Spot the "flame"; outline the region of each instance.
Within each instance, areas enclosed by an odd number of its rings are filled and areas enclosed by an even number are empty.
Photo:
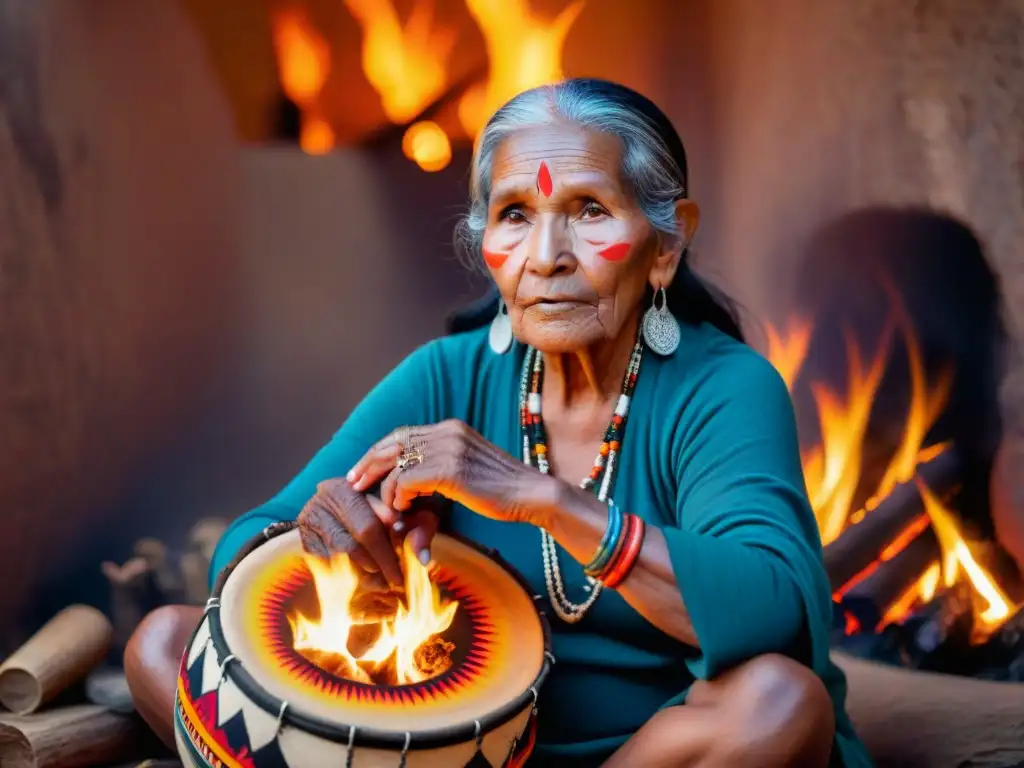
[[[487,83],[469,89],[460,100],[458,111],[460,122],[469,136],[476,136],[492,113],[504,103],[522,91],[561,80],[564,76],[561,62],[564,43],[569,31],[585,5],[585,0],[575,0],[568,5],[551,21],[542,20],[533,13],[529,0],[465,0],[468,9],[484,36],[490,67]]]
[[[820,426],[820,443],[802,451],[805,482],[824,545],[833,542],[847,526],[860,520],[888,496],[897,485],[915,480],[917,467],[950,447],[946,443],[924,446],[927,434],[947,403],[952,383],[952,371],[946,370],[930,383],[926,374],[920,346],[905,311],[894,296],[895,322],[887,323],[880,343],[866,366],[856,341],[846,333],[846,350],[849,371],[845,394],[840,394],[821,381],[809,383]],[[838,591],[839,596],[882,563],[894,557],[931,525],[940,543],[943,561],[932,565],[886,609],[878,628],[903,619],[917,606],[932,600],[941,582],[947,588],[966,577],[978,602],[975,640],[988,635],[1010,616],[1014,606],[992,577],[976,560],[960,533],[954,516],[930,490],[920,487],[926,512],[911,522],[886,548],[879,560]],[[878,484],[863,507],[855,510],[852,505],[862,481],[864,442],[874,399],[884,374],[893,331],[898,325],[905,343],[910,375],[910,401],[900,441]],[[799,318],[791,320],[782,331],[767,325],[767,356],[793,392],[807,355],[814,324]]]
[[[299,143],[302,149],[312,154],[317,154],[328,151],[334,146],[334,132],[327,120],[322,116],[318,103],[320,95],[330,69],[330,48],[303,13],[296,8],[286,7],[276,11],[272,18],[272,35],[282,88],[287,96],[301,110],[302,118]]]
[[[890,336],[887,331],[868,368],[864,367],[857,342],[849,333],[846,337],[848,368],[847,394],[845,400],[822,382],[812,382],[811,391],[817,407],[822,440],[820,445],[804,455],[804,471],[809,495],[825,546],[835,540],[850,521],[851,508],[860,480],[862,464],[862,448],[876,392],[884,374]]]
[[[438,675],[450,666],[451,645],[440,639],[440,635],[451,626],[458,607],[458,602],[444,600],[435,584],[431,582],[428,569],[422,565],[408,545],[401,550],[405,577],[405,599],[383,615],[360,607],[360,598],[367,596],[360,590],[360,576],[347,554],[339,554],[329,562],[310,556],[305,560],[312,576],[320,606],[320,619],[312,619],[300,612],[290,617],[295,649],[312,662],[348,679],[368,684],[382,682],[399,685],[418,683]],[[352,646],[361,642],[364,648],[357,653],[352,651]]]
[[[405,155],[419,165],[421,169],[430,172],[439,171],[446,167],[451,160],[452,154],[451,144],[446,133],[436,123],[429,121],[420,121],[410,126],[403,137],[402,147]]]
[[[362,65],[368,80],[380,96],[385,114],[393,122],[403,124],[411,120],[441,95],[447,83],[447,61],[455,41],[455,33],[450,28],[434,27],[434,0],[417,0],[404,27],[400,24],[397,12],[391,0],[344,0],[346,6],[363,31]]]
[[[770,325],[766,325],[767,355],[780,374],[791,393],[796,380],[805,360],[813,330],[813,323],[801,318],[796,318],[789,321],[783,334]]]
[[[918,480],[918,485],[926,510],[939,543],[942,554],[941,567],[943,582],[946,587],[951,587],[962,577],[967,578],[972,586],[975,597],[981,601],[983,608],[975,614],[975,640],[984,639],[1008,619],[1017,606],[1000,588],[992,577],[976,560],[961,533],[955,516],[930,489]]]

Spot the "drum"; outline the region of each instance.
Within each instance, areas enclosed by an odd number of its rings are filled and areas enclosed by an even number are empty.
[[[533,747],[537,695],[553,661],[548,624],[525,582],[496,555],[458,538],[439,534],[432,545],[433,563],[424,569],[409,551],[404,552],[405,594],[365,589],[366,578],[344,558],[330,566],[304,555],[295,523],[274,524],[244,548],[218,579],[201,622],[183,655],[178,682],[175,722],[178,751],[186,768],[310,768],[322,766],[446,768],[454,767],[515,768],[523,765]]]

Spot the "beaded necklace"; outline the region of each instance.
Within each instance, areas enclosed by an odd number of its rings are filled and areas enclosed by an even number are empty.
[[[581,488],[595,492],[599,500],[609,504],[613,503],[609,497],[613,483],[631,401],[634,392],[643,351],[643,338],[638,335],[626,372],[618,402],[590,473],[580,483]],[[541,413],[541,393],[543,381],[543,357],[531,346],[525,356],[520,384],[520,412],[524,462],[545,474],[550,474],[547,439]],[[578,623],[597,600],[603,588],[602,582],[587,576],[589,595],[583,603],[573,603],[567,598],[558,558],[557,545],[550,533],[541,529],[541,545],[545,579],[548,595],[556,614],[567,623]]]

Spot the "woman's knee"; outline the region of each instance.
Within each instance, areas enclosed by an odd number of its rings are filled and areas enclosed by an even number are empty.
[[[782,655],[768,654],[753,659],[698,689],[697,705],[703,700],[720,708],[727,736],[718,743],[731,760],[751,765],[789,765],[824,766],[828,764],[835,728],[833,703],[821,679],[807,667]]]
[[[203,609],[195,606],[164,606],[149,613],[140,623],[126,645],[124,657],[125,674],[137,711],[165,743],[173,744],[173,730],[172,719],[178,667],[188,639],[201,619]]]

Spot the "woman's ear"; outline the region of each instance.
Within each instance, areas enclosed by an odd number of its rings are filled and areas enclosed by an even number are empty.
[[[695,202],[685,198],[676,202],[676,214],[677,230],[676,237],[663,237],[658,244],[660,250],[649,275],[650,284],[656,290],[671,284],[678,269],[683,253],[689,245],[697,231],[700,215],[699,208]]]

